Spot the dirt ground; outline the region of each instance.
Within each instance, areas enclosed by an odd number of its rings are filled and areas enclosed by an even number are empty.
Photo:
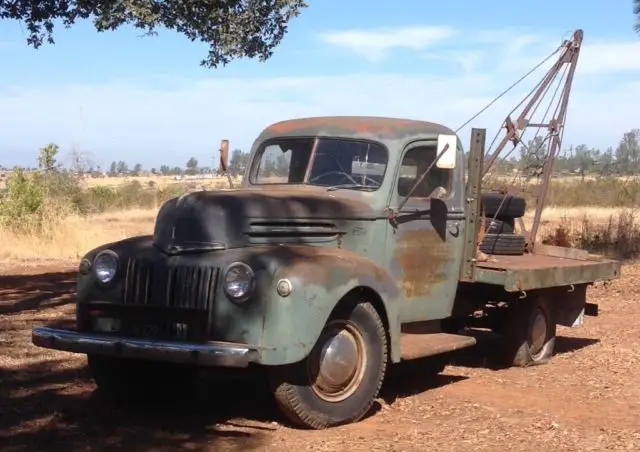
[[[640,264],[624,265],[623,278],[606,287],[601,285],[589,289],[590,301],[600,303],[600,317],[587,317],[583,329],[560,329],[553,363],[528,369],[491,369],[491,343],[453,355],[453,363],[438,377],[425,377],[421,371],[421,361],[397,365],[384,388],[374,413],[360,423],[324,431],[308,431],[289,428],[278,413],[264,386],[249,381],[220,383],[198,398],[164,403],[157,400],[134,406],[118,406],[99,396],[86,372],[84,357],[36,348],[29,343],[32,326],[73,317],[74,269],[58,266],[0,269],[0,287],[0,450],[7,452],[64,450],[68,451],[222,451],[227,450],[402,451],[425,450],[450,451],[543,451],[640,450],[640,327]]]

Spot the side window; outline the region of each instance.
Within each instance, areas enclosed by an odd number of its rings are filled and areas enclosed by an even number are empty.
[[[277,144],[266,146],[260,158],[260,164],[256,176],[256,182],[261,184],[276,183],[287,183],[289,177],[289,173],[291,157],[291,150],[284,150]]]
[[[417,146],[406,152],[401,163],[397,187],[397,192],[400,197],[406,197],[419,179],[429,167],[437,156],[437,149],[435,144],[433,145]],[[411,195],[411,199],[416,198],[423,200],[430,198],[448,198],[452,188],[453,170],[447,169],[439,168],[434,165],[426,176]]]
[[[251,184],[273,184],[302,183],[304,178],[313,146],[315,140],[307,138],[284,138],[270,141],[262,150],[258,152],[253,163],[253,170],[251,176]]]

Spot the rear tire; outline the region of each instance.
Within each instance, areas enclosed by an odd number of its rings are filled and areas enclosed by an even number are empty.
[[[331,316],[313,349],[305,359],[295,364],[275,368],[271,371],[270,380],[276,401],[280,409],[293,423],[312,429],[321,429],[359,421],[367,414],[377,397],[384,380],[388,357],[386,332],[382,320],[372,304],[365,301],[354,305],[348,305]]]
[[[523,302],[511,308],[506,317],[503,329],[507,362],[512,366],[523,367],[548,363],[553,355],[557,329],[554,305],[546,298],[539,297],[529,302]]]

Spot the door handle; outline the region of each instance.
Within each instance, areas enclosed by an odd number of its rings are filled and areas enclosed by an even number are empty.
[[[449,225],[448,229],[450,234],[454,237],[458,237],[460,232],[460,228],[458,220],[454,222]]]

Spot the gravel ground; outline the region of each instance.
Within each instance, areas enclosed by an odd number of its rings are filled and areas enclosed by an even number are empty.
[[[636,385],[640,369],[640,264],[624,265],[622,278],[608,286],[599,285],[588,290],[590,301],[600,303],[600,317],[587,317],[583,329],[560,328],[556,355],[550,364],[527,369],[490,369],[491,344],[476,347],[455,355],[453,363],[438,377],[423,377],[420,361],[398,365],[386,384],[373,414],[358,424],[322,431],[308,431],[289,428],[279,415],[267,391],[252,381],[218,384],[199,399],[163,403],[151,400],[142,405],[121,407],[100,398],[86,372],[84,357],[36,348],[29,343],[32,326],[73,317],[74,270],[58,266],[3,269],[0,286],[0,450],[9,452],[62,450],[66,451],[122,450],[163,451],[286,450],[404,451],[423,450],[454,451],[536,450],[567,451],[640,450],[640,385]]]

